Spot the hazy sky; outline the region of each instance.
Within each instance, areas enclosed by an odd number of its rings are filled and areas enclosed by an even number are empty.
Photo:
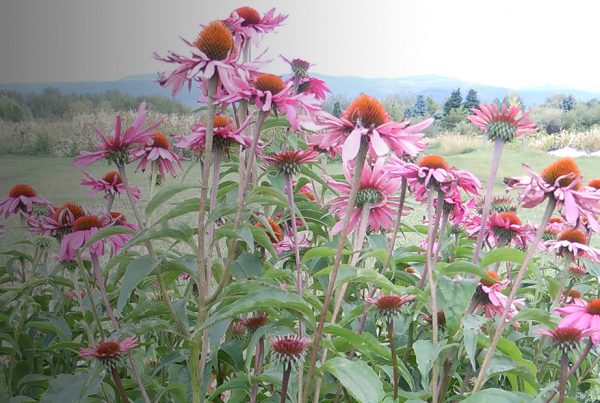
[[[153,50],[165,55],[168,49],[185,51],[178,35],[193,39],[199,33],[199,24],[225,17],[235,7],[250,5],[263,12],[274,6],[281,12],[289,15],[287,23],[275,34],[267,36],[263,45],[269,48],[268,55],[274,58],[279,54],[306,59],[316,64],[314,71],[326,74],[372,77],[398,77],[423,74],[437,74],[480,83],[516,88],[525,86],[564,85],[582,89],[600,90],[600,63],[598,19],[600,14],[600,2],[585,0],[554,1],[512,0],[494,1],[476,0],[371,0],[231,1],[177,0],[166,1],[144,0],[1,0],[0,14],[0,82],[111,80],[134,74],[157,72],[166,68],[151,58]],[[286,67],[279,60],[269,67],[273,73],[282,73]]]

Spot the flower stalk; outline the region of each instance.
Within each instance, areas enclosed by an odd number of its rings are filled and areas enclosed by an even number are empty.
[[[313,341],[313,348],[311,352],[302,401],[308,401],[314,375],[318,353],[319,346],[321,341],[323,330],[335,283],[341,262],[342,253],[347,235],[351,215],[354,210],[361,177],[368,149],[368,143],[367,139],[363,137],[361,141],[357,155],[353,181],[348,201],[348,206],[343,220],[342,229],[338,239],[338,243],[334,259],[334,263],[331,271],[323,305]]]
[[[473,393],[477,392],[483,386],[486,370],[490,363],[497,345],[501,337],[503,331],[506,325],[506,321],[511,305],[512,305],[519,287],[524,277],[528,265],[535,252],[540,241],[544,233],[546,225],[552,214],[556,205],[556,201],[552,196],[548,201],[544,214],[541,220],[535,236],[529,247],[525,258],[514,280],[510,293],[503,311],[481,366],[473,388]]]

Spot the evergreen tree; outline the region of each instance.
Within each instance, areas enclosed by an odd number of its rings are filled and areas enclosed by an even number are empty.
[[[427,106],[424,99],[423,95],[418,95],[416,98],[414,106],[413,106],[411,115],[414,116],[425,116],[427,113]]]
[[[432,96],[428,96],[426,100],[426,103],[427,113],[432,116],[439,110],[439,106],[435,101]]]
[[[563,98],[560,103],[559,106],[562,111],[565,112],[569,111],[573,109],[575,105],[575,100],[573,96],[572,95],[568,95]]]
[[[460,88],[456,89],[458,90],[453,90],[450,96],[444,105],[444,115],[446,115],[453,109],[457,109],[461,107],[462,103],[462,96],[460,90]]]
[[[477,91],[473,89],[469,89],[464,102],[463,105],[464,108],[469,111],[473,108],[475,108],[479,106],[480,102],[478,98],[478,96]]]
[[[339,101],[336,101],[333,106],[332,113],[334,116],[339,118],[342,114],[342,109]]]

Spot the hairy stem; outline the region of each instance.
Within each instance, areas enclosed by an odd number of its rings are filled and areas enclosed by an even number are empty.
[[[111,371],[112,377],[114,381],[120,396],[123,403],[125,403],[129,402],[129,400],[126,391],[122,382],[120,376],[116,367],[112,367]]]
[[[290,378],[291,370],[292,365],[291,362],[288,362],[284,363],[284,368],[282,380],[282,387],[281,392],[280,403],[286,403],[287,401],[287,392]]]
[[[356,160],[354,175],[348,202],[348,206],[343,219],[342,229],[339,235],[337,247],[333,266],[331,271],[323,305],[317,327],[314,336],[312,349],[307,374],[302,401],[307,402],[310,392],[315,371],[319,347],[321,341],[323,330],[335,283],[341,262],[342,253],[347,235],[350,219],[355,206],[357,195],[368,148],[368,144],[367,140],[363,138],[361,142]]]
[[[254,366],[253,373],[255,377],[260,375],[261,370],[263,361],[264,351],[264,337],[260,337],[257,344],[255,352]],[[259,384],[255,382],[252,386],[251,396],[250,403],[256,403],[258,391]]]
[[[91,258],[93,275],[99,290],[104,302],[106,312],[110,319],[112,326],[116,331],[119,327],[117,320],[109,300],[105,286],[105,284],[100,265],[98,257],[95,253],[90,253]]]
[[[537,249],[539,243],[545,230],[546,225],[556,205],[556,200],[551,197],[548,201],[544,214],[541,220],[534,239],[529,247],[525,258],[515,278],[508,298],[504,309],[498,323],[485,357],[480,368],[479,373],[474,385],[473,393],[477,392],[483,385],[486,370],[490,363],[497,345],[501,337],[503,331],[506,325],[506,320],[511,306],[515,298],[520,285],[524,277],[526,270],[533,255]]]
[[[504,146],[504,141],[500,139],[496,139],[494,142],[492,160],[487,184],[487,188],[484,203],[481,220],[482,225],[478,234],[477,240],[472,259],[472,263],[477,264],[479,260],[479,256],[482,248],[485,233],[484,228],[489,216],[491,201],[493,197],[494,186]]]
[[[393,369],[393,400],[397,399],[398,394],[399,372],[398,368],[396,348],[395,349],[394,332],[393,319],[387,320],[387,330],[389,341],[391,357],[391,362]]]

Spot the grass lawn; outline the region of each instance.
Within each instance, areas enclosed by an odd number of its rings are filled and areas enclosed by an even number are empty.
[[[13,184],[20,183],[30,183],[40,194],[56,204],[68,201],[73,201],[83,204],[87,209],[96,210],[104,207],[104,200],[99,196],[90,196],[84,188],[78,184],[82,176],[82,171],[74,167],[72,158],[64,158],[41,156],[3,155],[0,159],[0,194],[5,195]],[[497,193],[503,192],[505,187],[501,180],[507,176],[521,176],[523,172],[521,164],[525,162],[538,171],[557,158],[537,151],[524,151],[505,149],[503,154],[498,176],[494,186]],[[490,147],[469,153],[443,156],[454,166],[475,173],[480,179],[485,189],[491,157]],[[600,158],[589,157],[577,159],[580,170],[586,181],[600,176]],[[147,176],[140,172],[134,173],[131,165],[129,174],[131,182],[142,189],[142,195],[148,196],[149,181]],[[99,162],[86,169],[92,176],[100,177],[108,170],[113,169],[104,162]],[[535,222],[541,217],[543,207],[529,210],[521,210],[521,218]],[[407,217],[406,222],[410,224],[420,222],[424,212],[421,206],[414,206],[416,210]],[[187,183],[197,182],[199,178],[199,167],[195,166],[183,181]],[[128,215],[127,199],[116,199],[113,210],[119,210]],[[332,164],[326,168],[329,174],[338,174],[342,172],[341,164]],[[167,183],[173,184],[181,181],[181,177],[177,178],[167,177]],[[183,163],[186,170],[191,162],[187,161]],[[433,149],[429,153],[439,153],[439,150]],[[143,207],[148,200],[142,200]],[[513,197],[517,196],[516,192],[512,192]],[[9,222],[7,229],[12,228]]]

